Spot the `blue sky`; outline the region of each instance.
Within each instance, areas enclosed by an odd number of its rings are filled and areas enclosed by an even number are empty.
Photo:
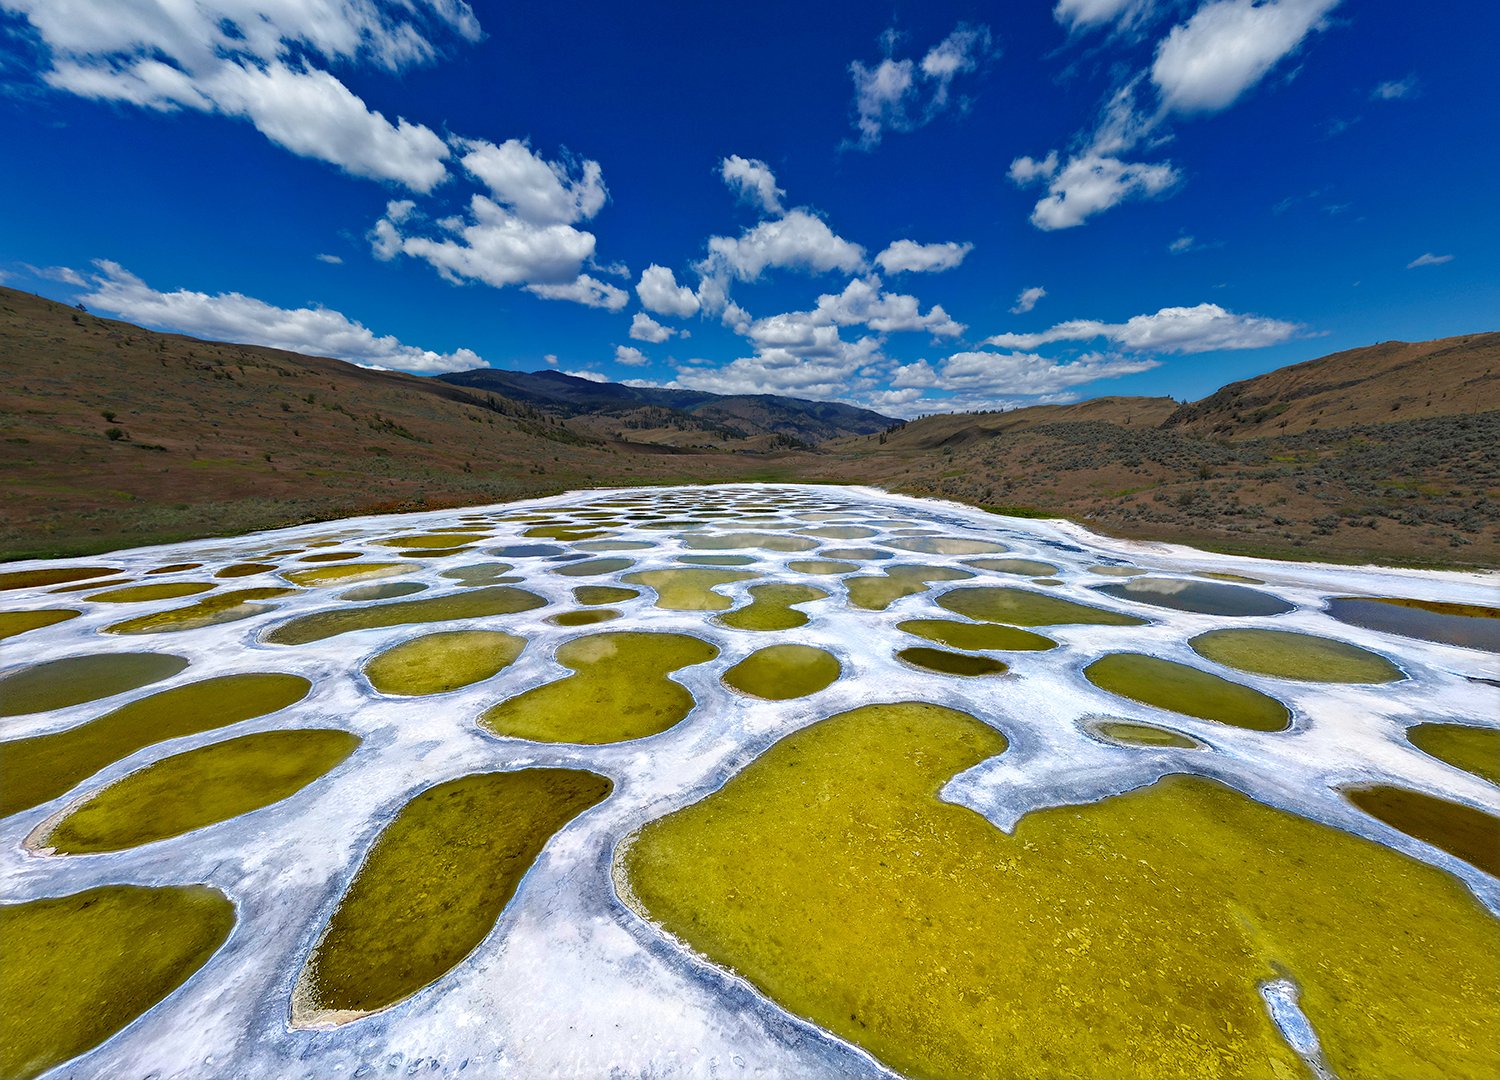
[[[1227,381],[1355,345],[1495,329],[1500,305],[1500,96],[1491,61],[1500,8],[1476,1],[1419,10],[1393,0],[1057,0],[1052,4],[469,5],[453,0],[0,0],[1,273],[5,282],[150,326],[424,372],[487,365],[726,391],[834,398],[902,415],[1126,394],[1204,395]]]

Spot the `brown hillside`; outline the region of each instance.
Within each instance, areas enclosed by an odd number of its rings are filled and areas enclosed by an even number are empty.
[[[435,380],[259,347],[212,343],[101,319],[24,292],[0,288],[0,445],[4,450],[4,517],[0,521],[0,558],[91,551],[390,509],[492,502],[590,485],[737,476],[775,464],[766,459],[719,454],[684,458],[669,448],[581,435],[525,405]]]
[[[1480,413],[1500,407],[1500,333],[1485,333],[1414,343],[1392,341],[1333,354],[1225,386],[1205,399],[1179,408],[1162,426],[1198,435],[1242,439],[1434,417]]]
[[[809,404],[745,401],[750,414],[689,417],[654,407],[560,418],[496,392],[269,349],[207,342],[100,319],[25,293],[0,289],[0,499],[0,558],[87,552],[386,510],[488,503],[589,486],[766,479],[878,484],[894,490],[960,500],[1006,513],[1070,517],[1107,532],[1274,556],[1500,566],[1500,384],[1493,378],[1498,334],[1354,350],[1238,383],[1194,405],[1178,408],[1169,398],[1114,398],[988,414],[928,417],[879,434],[824,443],[811,452],[732,453],[698,449],[706,439],[774,449],[784,433],[736,436],[732,426]]]

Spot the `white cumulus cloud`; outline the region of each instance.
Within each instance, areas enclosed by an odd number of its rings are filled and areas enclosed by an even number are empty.
[[[581,274],[571,282],[555,283],[533,283],[525,286],[526,291],[544,299],[568,301],[613,312],[621,311],[629,301],[628,293],[624,290],[586,274]]]
[[[882,36],[888,55],[871,67],[855,61],[849,67],[854,86],[854,123],[859,135],[856,145],[869,150],[880,143],[886,131],[906,132],[927,124],[949,106],[952,83],[959,75],[974,72],[991,51],[992,35],[987,27],[960,24],[944,39],[928,51],[919,62],[912,58],[897,59],[888,54],[897,39],[892,31]]]
[[[516,215],[534,224],[573,223],[594,217],[606,202],[607,193],[598,161],[586,160],[579,165],[575,177],[566,164],[547,161],[534,153],[524,141],[512,139],[498,145],[481,140],[469,140],[459,143],[464,152],[461,162],[469,173],[488,187],[495,200],[512,208]]]
[[[1215,0],[1202,6],[1188,21],[1173,28],[1159,46],[1150,72],[1164,108],[1180,113],[1222,111],[1262,79],[1281,59],[1295,51],[1308,35],[1323,25],[1324,16],[1336,6],[1339,0]]]
[[[446,177],[449,149],[442,138],[426,126],[371,109],[328,69],[332,66],[396,71],[433,60],[445,39],[477,41],[482,33],[470,7],[461,0],[404,0],[398,6],[371,0],[199,0],[192,2],[123,2],[119,0],[0,0],[0,8],[24,16],[47,49],[49,65],[41,77],[55,89],[85,97],[166,111],[189,109],[246,119],[272,141],[297,154],[329,162],[354,175],[393,182],[426,193]]]
[[[655,344],[660,344],[670,339],[677,331],[659,323],[644,312],[635,312],[629,331],[629,338]]]
[[[1020,352],[998,353],[979,351],[965,351],[950,355],[934,366],[925,361],[897,367],[890,384],[895,388],[918,388],[948,391],[968,395],[1010,395],[1029,397],[1054,394],[1102,379],[1115,378],[1147,371],[1160,365],[1156,360],[1090,354],[1072,361],[1060,362],[1032,353]]]
[[[627,291],[582,272],[585,263],[593,264],[596,236],[575,226],[599,212],[608,197],[599,164],[590,160],[574,163],[549,161],[532,151],[524,141],[512,139],[499,145],[477,140],[460,141],[464,170],[488,189],[488,194],[476,193],[469,198],[468,214],[443,217],[426,229],[413,200],[392,200],[369,236],[374,255],[387,261],[401,254],[427,262],[450,282],[477,281],[496,287],[519,286],[542,298],[569,301],[610,311],[620,311],[628,301]]]
[[[1010,310],[1013,314],[1023,314],[1032,311],[1038,302],[1047,295],[1045,288],[1037,286],[1023,289],[1019,294],[1015,303]]]
[[[973,247],[971,243],[946,242],[924,244],[909,240],[897,240],[875,256],[874,261],[887,273],[916,272],[939,272],[957,268]]]
[[[444,372],[488,366],[484,360],[468,348],[443,354],[404,344],[393,336],[378,336],[362,324],[338,312],[323,307],[281,308],[236,292],[216,294],[179,290],[172,292],[157,291],[113,261],[100,260],[90,284],[92,291],[81,298],[91,309],[108,312],[151,327],[230,342],[267,346],[314,356],[326,356],[371,366],[418,372]]]
[[[617,345],[615,350],[614,361],[625,366],[644,366],[650,362],[648,357],[639,349],[633,346]]]
[[[783,210],[782,199],[786,192],[778,187],[774,174],[765,162],[733,155],[722,160],[720,170],[722,179],[746,201],[754,205],[767,214],[781,214]]]
[[[649,311],[658,314],[685,318],[696,314],[700,307],[699,299],[692,289],[677,284],[674,273],[671,269],[653,263],[644,270],[636,287],[636,292],[643,306]]]
[[[779,219],[764,221],[737,237],[714,236],[708,240],[709,258],[701,269],[708,274],[722,267],[741,280],[754,281],[768,268],[784,268],[808,272],[857,271],[864,267],[865,251],[861,246],[837,236],[821,218],[805,210],[795,209]]]
[[[1047,177],[1047,194],[1035,204],[1030,221],[1038,228],[1048,231],[1077,227],[1095,215],[1131,198],[1160,195],[1172,187],[1180,180],[1180,173],[1169,163],[1126,162],[1114,157],[1089,153],[1069,160],[1067,164]],[[1017,171],[1013,163],[1012,174]]]
[[[1094,320],[1074,320],[1060,323],[1043,332],[1027,334],[1004,333],[986,339],[985,344],[1008,349],[1030,350],[1057,342],[1086,341],[1102,338],[1130,351],[1188,354],[1212,351],[1260,348],[1283,343],[1303,330],[1298,324],[1260,316],[1233,313],[1215,304],[1204,303],[1193,307],[1168,307],[1149,315],[1137,315],[1122,323],[1110,323]]]

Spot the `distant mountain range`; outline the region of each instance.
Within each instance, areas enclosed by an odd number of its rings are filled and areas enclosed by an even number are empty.
[[[474,390],[497,393],[537,408],[551,416],[590,419],[574,427],[588,433],[665,445],[765,450],[805,448],[833,438],[876,433],[897,422],[875,412],[843,404],[769,395],[724,395],[700,391],[630,386],[611,382],[599,382],[548,370],[528,373],[495,369],[479,369],[438,376],[442,381]]]
[[[767,480],[877,484],[898,491],[957,499],[1004,513],[1067,516],[1112,533],[1286,556],[1500,566],[1500,333],[1485,333],[1419,343],[1390,342],[1327,356],[1232,384],[1196,403],[1118,396],[997,413],[929,416],[906,424],[849,406],[764,395],[724,395],[598,383],[553,372],[477,371],[437,378],[367,369],[342,361],[150,331],[0,287],[0,498],[0,558],[81,553],[372,512],[489,503],[601,485]]]

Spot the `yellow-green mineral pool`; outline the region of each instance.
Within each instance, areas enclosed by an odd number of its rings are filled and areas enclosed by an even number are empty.
[[[1085,730],[1110,742],[1135,747],[1158,747],[1184,749],[1202,749],[1204,744],[1182,733],[1153,725],[1100,718],[1084,723]]]
[[[573,639],[558,647],[556,657],[558,663],[573,670],[573,674],[507,699],[489,709],[481,719],[482,726],[499,735],[545,742],[610,743],[646,737],[667,730],[685,717],[695,704],[691,692],[668,677],[672,672],[714,659],[720,650],[702,639],[682,634],[623,632],[593,634]]]
[[[169,995],[202,967],[226,940],[235,922],[234,906],[220,891],[200,886],[160,887],[110,885],[64,896],[0,905],[0,940],[3,944],[0,984],[0,1073],[10,1080],[29,1080],[101,1044]]]
[[[1006,749],[1001,732],[969,716],[925,703],[856,708],[785,737],[716,792],[639,830],[617,852],[617,882],[628,903],[714,964],[735,971],[780,1005],[864,1049],[904,1076],[1007,1080],[1021,1077],[1200,1078],[1296,1078],[1309,1074],[1271,1020],[1258,988],[1273,979],[1294,979],[1330,1070],[1342,1080],[1444,1080],[1500,1072],[1500,925],[1457,879],[1385,847],[1262,804],[1207,779],[1177,775],[1097,803],[1031,812],[1008,834],[938,793],[951,777]]]
[[[938,604],[948,610],[972,619],[1021,626],[1084,624],[1123,626],[1144,625],[1144,619],[1019,588],[995,586],[977,586],[954,589],[938,597]]]
[[[839,678],[842,668],[837,658],[825,650],[812,646],[797,644],[779,644],[758,649],[730,668],[722,677],[725,684],[748,695],[770,700],[783,700],[807,696],[822,690]]]
[[[363,672],[374,688],[384,694],[403,696],[419,696],[445,693],[492,677],[515,661],[525,647],[524,638],[498,631],[460,630],[429,634],[405,641],[382,652],[366,663]]]
[[[57,624],[78,616],[80,611],[73,609],[38,609],[30,610],[0,612],[0,640],[12,637],[34,630]]]
[[[975,576],[971,571],[950,567],[914,565],[892,565],[879,575],[849,577],[844,579],[849,602],[856,607],[868,610],[884,610],[897,599],[925,592],[933,582],[961,580]]]
[[[418,569],[410,564],[386,562],[361,562],[288,571],[281,576],[295,585],[316,587],[339,586],[411,573]]]
[[[1356,806],[1394,828],[1443,850],[1477,867],[1493,877],[1500,877],[1500,819],[1477,808],[1422,792],[1392,785],[1350,787],[1344,794]]]
[[[106,766],[152,744],[212,730],[277,711],[302,700],[312,688],[308,679],[287,674],[255,673],[217,677],[166,690],[129,703],[87,723],[49,734],[0,743],[0,817],[36,806],[62,794]]]
[[[1033,632],[999,624],[962,622],[956,620],[919,619],[903,621],[897,624],[897,630],[957,649],[976,651],[1042,651],[1055,648],[1057,643],[1051,639]]]
[[[208,582],[164,582],[123,587],[90,594],[86,599],[96,602],[119,603],[136,603],[178,598],[199,594],[214,589],[215,585]]]
[[[1406,736],[1411,743],[1425,753],[1500,786],[1500,729],[1449,723],[1422,723],[1407,729]]]
[[[160,760],[113,783],[65,812],[56,822],[45,823],[26,840],[29,849],[65,855],[116,851],[174,837],[280,802],[332,770],[352,753],[362,740],[348,732],[316,729],[264,732],[227,740]]]
[[[408,600],[326,611],[299,617],[273,628],[263,635],[263,641],[274,644],[289,645],[304,644],[359,630],[433,622],[450,621],[520,613],[544,606],[546,601],[532,593],[503,584],[417,600]]]
[[[16,716],[69,707],[130,691],[172,677],[187,668],[190,662],[182,657],[163,653],[126,652],[78,655],[44,662],[19,669],[0,678],[0,717]]]
[[[648,571],[628,574],[622,580],[628,584],[640,585],[653,589],[657,595],[656,606],[666,610],[689,611],[715,611],[728,609],[732,604],[731,599],[714,590],[721,586],[755,578],[755,574],[749,572],[692,568]]]
[[[106,627],[104,632],[124,635],[150,633],[186,631],[240,620],[275,610],[275,606],[262,601],[283,597],[296,591],[290,588],[264,587],[227,591],[182,607],[130,618]]]
[[[997,559],[967,559],[965,565],[993,572],[1032,577],[1045,577],[1056,574],[1059,568],[1052,564],[1035,560],[1017,558]]]
[[[1269,732],[1284,730],[1290,725],[1291,713],[1282,703],[1251,688],[1189,666],[1160,658],[1137,653],[1113,653],[1096,660],[1084,669],[1084,676],[1097,686],[1113,694],[1166,710],[1257,731]]]
[[[120,569],[94,566],[72,566],[18,571],[0,572],[0,591],[39,587],[108,576],[121,573]]]
[[[639,590],[614,586],[605,586],[589,585],[575,587],[572,591],[575,599],[579,604],[587,606],[599,606],[623,603],[640,595]]]
[[[823,590],[812,586],[796,584],[769,584],[749,587],[750,604],[716,617],[716,622],[735,629],[754,631],[776,631],[794,628],[806,624],[810,618],[805,612],[797,610],[795,606],[827,598],[829,594]]]
[[[897,658],[907,664],[917,668],[942,674],[968,677],[1001,674],[1008,670],[1008,665],[996,659],[928,647],[917,646],[901,649],[896,654]]]
[[[579,769],[536,768],[467,776],[432,787],[412,799],[380,834],[320,937],[294,988],[291,1013],[294,1025],[341,1023],[383,1009],[416,993],[460,964],[487,935],[551,836],[579,814],[607,798],[613,784],[607,778]]]
[[[1238,670],[1272,677],[1315,682],[1384,683],[1404,679],[1405,675],[1395,664],[1380,655],[1351,644],[1310,634],[1287,631],[1256,629],[1225,629],[1206,632],[1191,639],[1189,645],[1204,658]]]

